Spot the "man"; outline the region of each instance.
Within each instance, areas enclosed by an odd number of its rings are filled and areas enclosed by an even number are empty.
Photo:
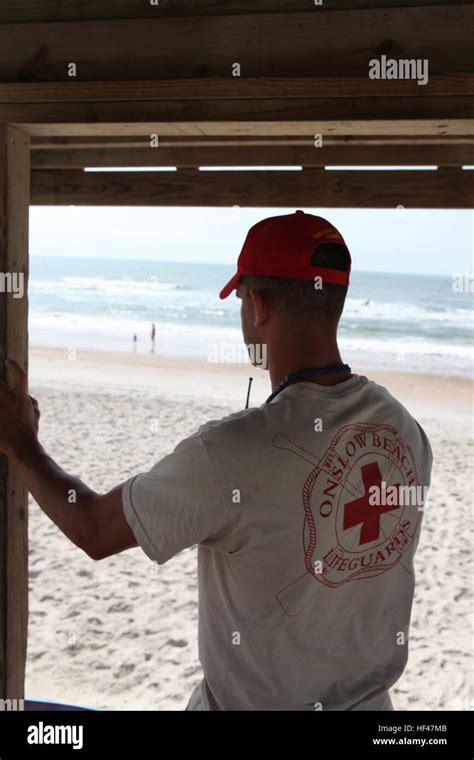
[[[205,678],[191,695],[188,710],[393,710],[388,690],[401,674],[407,661],[409,621],[414,589],[413,558],[418,540],[425,493],[420,489],[429,485],[432,457],[427,437],[409,413],[383,388],[354,373],[341,360],[336,335],[349,281],[350,255],[341,234],[326,220],[299,212],[264,220],[250,230],[239,260],[237,273],[220,294],[225,299],[235,288],[240,299],[243,334],[247,346],[265,345],[272,392],[266,404],[205,424],[147,473],[138,475],[102,496],[57,467],[37,440],[38,407],[28,395],[26,377],[17,365],[8,363],[17,383],[14,391],[0,387],[0,445],[43,510],[75,544],[96,561],[138,545],[153,560],[163,564],[184,548],[198,543],[199,607],[199,650]],[[76,493],[76,504],[67,501],[72,488]]]

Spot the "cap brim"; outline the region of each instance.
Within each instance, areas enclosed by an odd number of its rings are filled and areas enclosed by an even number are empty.
[[[221,291],[219,295],[220,299],[224,299],[228,297],[232,292],[234,290],[237,288],[241,275],[238,271]]]

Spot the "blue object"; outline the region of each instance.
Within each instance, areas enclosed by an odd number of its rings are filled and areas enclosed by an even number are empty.
[[[33,700],[25,699],[24,707],[25,711],[94,711],[97,709],[75,705],[71,705],[47,700]]]

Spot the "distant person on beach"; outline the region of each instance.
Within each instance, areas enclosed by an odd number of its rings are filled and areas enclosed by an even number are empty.
[[[151,336],[151,345],[152,343],[151,349],[151,353],[155,353],[155,344],[156,330],[155,323],[152,323]]]
[[[250,230],[239,258],[237,272],[220,294],[224,299],[234,291],[241,302],[242,333],[252,358],[256,346],[264,347],[272,392],[264,404],[205,424],[147,472],[135,475],[106,494],[98,494],[77,478],[62,471],[38,442],[39,408],[29,395],[25,373],[14,361],[6,364],[15,390],[0,381],[0,448],[43,510],[75,545],[97,561],[139,545],[151,560],[163,565],[184,548],[198,545],[199,649],[204,677],[192,693],[186,710],[283,710],[384,711],[393,709],[389,691],[407,664],[410,616],[414,592],[414,562],[432,466],[431,448],[422,427],[386,389],[355,373],[342,361],[336,337],[349,283],[351,257],[342,235],[326,219],[299,212],[261,221]],[[74,505],[67,497],[74,491]]]
[[[133,337],[133,351],[136,352],[137,348],[137,343],[138,339],[136,333]]]

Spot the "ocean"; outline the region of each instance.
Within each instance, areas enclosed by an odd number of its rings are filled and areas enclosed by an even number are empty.
[[[32,344],[49,346],[129,352],[133,351],[133,335],[137,336],[137,352],[149,353],[151,324],[156,323],[156,353],[171,356],[184,356],[207,359],[218,348],[220,354],[240,360],[245,353],[232,347],[243,347],[240,329],[239,300],[232,296],[222,302],[217,295],[236,269],[229,265],[84,258],[31,257],[29,330]],[[471,292],[454,292],[452,277],[356,272],[351,274],[351,284],[339,333],[342,356],[354,369],[373,368],[472,376],[474,353],[474,324]]]

